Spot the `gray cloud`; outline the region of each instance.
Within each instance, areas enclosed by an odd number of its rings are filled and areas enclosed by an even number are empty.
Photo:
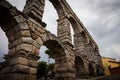
[[[120,36],[119,38],[120,30],[120,14],[119,16],[120,12],[120,0],[83,0],[85,1],[81,0],[74,0],[74,4],[72,0],[68,0],[68,1],[73,8],[76,13],[83,23],[88,30],[92,35],[93,37],[96,41],[97,42],[100,49],[100,51],[102,56],[106,56],[110,57],[115,58],[117,59],[120,55],[120,51],[117,49],[120,48]]]

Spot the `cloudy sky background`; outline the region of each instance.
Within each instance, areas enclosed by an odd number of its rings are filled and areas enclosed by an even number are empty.
[[[118,60],[120,59],[120,0],[67,0],[68,4],[69,3],[73,10],[79,18],[81,21],[85,26],[93,37],[97,43],[99,47],[101,56],[107,57],[114,58]],[[56,21],[58,18],[57,14],[54,8],[50,2],[48,1],[50,0],[46,0],[45,12],[44,13],[43,20],[46,24],[47,22],[47,29],[52,32],[52,33],[57,34],[57,23]],[[8,42],[7,44],[7,39],[5,35],[1,29],[0,30],[0,61],[2,57],[1,57],[3,53],[7,53],[8,49],[7,48]],[[8,0],[9,2],[18,8],[18,10],[22,10],[25,4],[25,1],[27,0]],[[47,61],[47,58],[45,54],[44,53],[45,48],[43,46],[40,50],[41,54],[41,59]]]

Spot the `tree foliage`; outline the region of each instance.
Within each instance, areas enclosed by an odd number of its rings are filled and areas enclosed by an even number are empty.
[[[42,78],[46,78],[47,79],[49,71],[50,73],[51,71],[50,76],[53,77],[54,77],[54,63],[51,63],[47,65],[46,63],[47,62],[41,61],[39,62],[38,63],[37,76],[37,80],[38,80]]]
[[[37,76],[37,80],[42,79],[40,78],[45,77],[46,73],[46,62],[42,61],[40,62],[38,62],[38,63]]]
[[[47,54],[49,59],[48,58],[48,63],[49,63],[51,58],[54,59],[54,57],[51,51],[49,50],[45,50],[45,54]]]

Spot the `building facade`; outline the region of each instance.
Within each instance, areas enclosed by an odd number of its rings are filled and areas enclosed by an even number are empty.
[[[105,71],[105,75],[111,75],[115,73],[117,74],[117,70],[119,74],[119,72],[120,62],[115,60],[116,59],[106,57],[102,57],[102,61],[104,70]]]

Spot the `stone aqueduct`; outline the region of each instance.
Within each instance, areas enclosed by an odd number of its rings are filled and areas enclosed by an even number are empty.
[[[51,50],[55,58],[55,80],[74,80],[77,78],[79,78],[91,76],[99,76],[103,75],[103,69],[101,61],[101,56],[100,56],[98,47],[96,43],[91,36],[87,30],[70,7],[66,1],[67,0],[50,0],[56,10],[59,17],[58,21],[57,19],[58,24],[57,29],[57,36],[56,36],[50,32],[45,29],[46,24],[42,21],[43,11],[44,13],[45,0],[27,0],[23,12],[21,12],[14,7],[8,2],[5,0],[0,0],[0,25],[2,29],[6,34],[8,38],[9,42],[9,51],[7,55],[5,57],[5,61],[2,66],[2,68],[0,72],[0,80],[36,80],[37,61],[39,58],[38,53],[39,55],[39,50],[42,45],[44,45]],[[71,24],[74,31],[74,45],[72,44],[70,28],[70,24]]]

